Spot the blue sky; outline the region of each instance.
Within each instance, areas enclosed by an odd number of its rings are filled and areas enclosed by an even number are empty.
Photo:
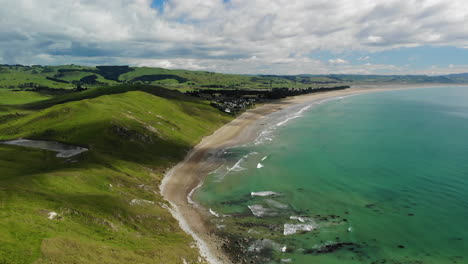
[[[431,74],[435,69],[452,68],[458,65],[462,65],[467,64],[468,58],[468,49],[460,48],[449,46],[430,46],[424,45],[424,46],[408,48],[399,48],[375,52],[349,51],[338,52],[338,53],[320,50],[316,51],[309,55],[311,58],[318,58],[325,61],[333,60],[338,57],[353,65],[364,65],[368,64],[387,65],[394,65],[410,71],[418,70],[422,73],[426,70],[427,74]],[[384,69],[374,72],[380,74],[391,74],[392,70],[386,70]]]
[[[292,1],[272,0],[96,0],[56,1],[0,0],[0,63],[40,64],[127,65],[204,70],[231,73],[262,74],[314,74],[337,73],[374,74],[427,74],[431,75],[468,72],[468,2],[460,0],[393,0],[379,1],[357,0],[298,0]]]
[[[163,7],[165,0],[153,0],[151,4],[151,7],[162,11],[163,9]]]

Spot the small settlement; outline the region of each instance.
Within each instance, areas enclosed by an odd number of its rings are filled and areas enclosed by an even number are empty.
[[[349,86],[336,86],[334,87],[311,88],[303,89],[297,89],[281,88],[248,90],[244,89],[198,89],[186,92],[189,95],[202,98],[211,101],[211,105],[226,113],[235,115],[252,106],[259,102],[264,102],[270,100],[279,99],[291,96],[321,92],[346,89],[351,87]]]

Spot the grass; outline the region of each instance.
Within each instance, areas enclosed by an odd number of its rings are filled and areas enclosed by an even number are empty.
[[[70,82],[77,81],[84,77],[95,74],[90,72],[83,72],[83,70],[94,70],[97,68],[91,67],[87,67],[72,65],[65,65],[63,66],[31,66],[33,67],[25,66],[0,66],[0,88],[21,89],[27,89],[31,88],[29,84],[33,83],[34,85],[52,88],[71,89],[76,86]],[[102,75],[96,74],[98,77],[97,81],[109,85],[118,83],[114,81],[105,79]],[[68,83],[59,82],[52,80],[46,78],[50,77],[69,82],[71,83]],[[65,69],[74,71],[59,73],[59,71]]]
[[[98,84],[87,84],[86,86],[90,87],[116,85],[124,83],[131,84],[137,84],[156,85],[171,89],[190,90],[195,88],[218,87],[236,89],[248,89],[252,88],[257,89],[265,89],[282,87],[295,88],[303,88],[325,86],[331,86],[327,82],[336,82],[336,79],[331,78],[324,76],[310,76],[306,75],[290,76],[256,76],[232,74],[226,74],[203,71],[173,70],[160,68],[140,67],[134,67],[128,72],[124,73],[120,72],[116,72],[119,81],[104,78],[105,73],[94,67],[87,67],[72,65],[63,65],[61,66],[0,66],[0,88],[28,88],[31,84],[55,88],[69,89],[74,87],[76,82],[87,76],[96,75]],[[66,84],[60,81],[66,81]]]
[[[213,108],[206,102],[191,98],[177,92],[143,86],[116,86],[105,89],[95,89],[35,102],[27,114],[15,116],[0,122],[0,140],[22,137],[53,140],[89,147],[89,151],[69,159],[56,158],[53,152],[17,146],[0,145],[0,252],[0,263],[182,263],[184,258],[189,263],[197,262],[198,254],[190,237],[181,230],[178,224],[164,207],[166,203],[158,193],[158,187],[165,171],[183,158],[192,146],[232,118]],[[142,199],[155,202],[132,205],[132,199]],[[59,219],[49,220],[48,213],[53,211],[60,215]]]
[[[160,195],[158,186],[166,170],[183,159],[187,152],[204,137],[233,118],[211,107],[208,102],[186,96],[179,92],[149,85],[123,85],[97,74],[99,82],[106,83],[106,87],[96,87],[80,92],[61,92],[45,94],[28,91],[11,91],[27,83],[55,88],[73,88],[70,84],[46,79],[52,77],[71,82],[92,74],[97,68],[72,65],[59,66],[0,66],[0,107],[0,140],[23,138],[53,140],[86,147],[90,150],[68,160],[58,158],[50,151],[0,144],[0,263],[184,263],[197,263],[199,254],[193,246],[193,239],[183,232],[176,221],[165,208],[167,204]],[[366,80],[406,80],[411,77],[361,77],[349,75],[331,76],[252,76],[221,74],[206,72],[140,67],[119,76],[121,83],[146,75],[178,76],[177,80],[171,78],[149,83],[153,85],[159,83],[169,88],[184,91],[208,85],[220,85],[233,88],[310,87],[323,86],[317,82],[330,82],[340,78],[349,82]],[[58,212],[59,218],[51,220],[47,217],[50,212]],[[132,205],[134,199],[152,201]],[[188,79],[184,84],[178,81]]]
[[[25,104],[34,102],[42,100],[50,99],[52,96],[39,93],[35,92],[25,91],[13,91],[6,89],[0,89],[0,104],[17,105]]]
[[[97,75],[97,83],[84,85],[88,87],[93,87],[125,84],[141,84],[162,86],[166,88],[186,91],[198,88],[210,88],[249,89],[294,88],[298,89],[363,84],[404,84],[427,83],[468,83],[468,75],[464,74],[440,76],[412,75],[348,75],[344,74],[312,75],[308,74],[296,75],[250,75],[226,74],[210,72],[144,67],[132,67],[129,72],[109,69],[102,71],[101,68],[72,65],[52,66],[14,66],[0,65],[0,88],[18,88],[25,89],[31,86],[31,82],[35,86],[43,86],[53,88],[72,89],[84,76]]]

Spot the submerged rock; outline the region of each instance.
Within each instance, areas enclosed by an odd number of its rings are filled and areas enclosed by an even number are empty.
[[[336,243],[333,243],[327,244],[310,249],[305,250],[304,253],[307,254],[320,254],[331,253],[344,248],[349,248],[353,250],[355,249],[353,248],[359,247],[359,245],[355,243],[349,242],[340,242]]]

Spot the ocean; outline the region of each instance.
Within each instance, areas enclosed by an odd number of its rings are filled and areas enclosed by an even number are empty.
[[[251,143],[226,149],[223,155],[224,165],[209,174],[205,182],[192,198],[212,212],[211,221],[217,232],[229,241],[225,247],[235,258],[254,263],[454,263],[468,263],[468,87],[440,87],[432,88],[389,91],[351,96],[296,106],[270,115],[263,120],[257,139]]]

